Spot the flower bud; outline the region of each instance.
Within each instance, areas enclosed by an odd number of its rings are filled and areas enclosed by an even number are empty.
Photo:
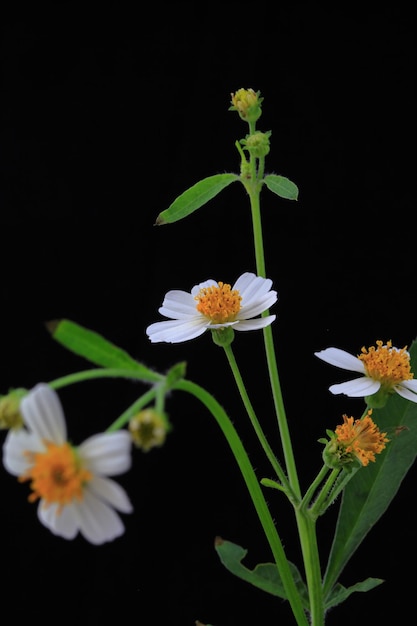
[[[170,425],[167,416],[163,413],[157,411],[153,408],[146,408],[131,418],[128,426],[134,445],[146,452],[155,447],[159,447],[163,445],[166,439],[167,434],[170,429]]]
[[[262,112],[261,108],[261,104],[263,100],[260,96],[260,91],[256,92],[252,89],[240,89],[236,92],[231,94],[231,98],[232,105],[228,110],[236,110],[243,121],[254,122],[260,117]]]
[[[27,394],[27,390],[23,389],[17,389],[10,391],[8,395],[0,396],[0,429],[17,429],[23,426],[23,419],[20,410],[20,404],[21,398]]]
[[[270,145],[269,138],[271,134],[271,130],[265,133],[259,131],[247,136],[246,139],[241,140],[241,142],[250,153],[253,156],[258,158],[266,156],[270,150]]]

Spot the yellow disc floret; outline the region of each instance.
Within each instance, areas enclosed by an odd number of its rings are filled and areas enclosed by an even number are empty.
[[[197,306],[197,310],[215,324],[220,324],[234,321],[239,313],[241,306],[241,297],[238,290],[232,290],[230,284],[225,284],[219,281],[218,286],[205,287],[201,289],[195,298],[198,302]]]
[[[387,433],[381,433],[378,427],[371,418],[372,410],[369,410],[367,415],[361,419],[355,419],[352,417],[343,416],[344,423],[336,427],[335,433],[340,454],[343,450],[343,455],[354,455],[365,467],[370,461],[375,462],[375,454],[379,454],[386,447],[385,445],[389,440],[386,436]]]
[[[400,382],[414,378],[410,368],[410,356],[406,348],[398,349],[392,346],[392,342],[388,341],[385,345],[380,340],[376,342],[377,347],[372,346],[368,349],[362,348],[361,353],[358,357],[363,363],[367,373],[370,378],[380,381],[382,386],[389,389]]]
[[[82,466],[73,448],[67,443],[60,445],[46,441],[46,452],[26,452],[32,466],[18,479],[22,481],[29,481],[32,491],[28,501],[33,502],[41,498],[48,504],[57,503],[61,508],[76,499],[81,501],[83,497],[83,487],[92,477],[91,473]]]

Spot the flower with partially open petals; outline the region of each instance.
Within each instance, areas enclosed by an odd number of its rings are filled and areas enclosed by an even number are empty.
[[[30,502],[38,501],[38,516],[40,521],[54,534],[69,540],[74,539],[79,531],[91,543],[96,545],[113,540],[124,533],[124,525],[116,511],[129,514],[133,509],[126,492],[119,484],[107,477],[122,474],[131,467],[131,438],[127,430],[93,435],[76,448],[68,443],[64,413],[57,393],[46,384],[40,383],[21,400],[20,410],[23,418],[23,427],[17,430],[10,430],[3,445],[3,464],[11,474],[18,476],[20,482],[28,481],[31,487]]]
[[[378,427],[372,419],[372,409],[370,409],[365,416],[360,419],[355,419],[343,414],[343,424],[338,425],[334,433],[328,431],[330,438],[323,453],[323,457],[326,464],[330,467],[344,467],[348,469],[350,464],[358,461],[362,466],[366,466],[371,462],[375,462],[376,458],[375,454],[380,454],[385,448],[389,440],[386,432],[381,432]]]
[[[277,292],[271,289],[272,281],[249,272],[246,272],[239,277],[233,286],[210,279],[193,287],[191,293],[179,290],[172,290],[167,293],[159,312],[171,319],[151,324],[146,330],[147,334],[151,342],[162,342],[177,343],[189,340],[199,336],[207,330],[214,330],[230,327],[239,331],[246,331],[264,328],[274,321],[276,315],[268,315],[261,317],[256,317],[269,309],[277,301]]]
[[[335,394],[341,393],[353,397],[369,397],[378,394],[378,401],[373,403],[373,406],[383,406],[388,396],[395,392],[407,400],[417,403],[417,381],[413,377],[410,366],[410,354],[405,347],[400,349],[393,347],[391,340],[384,344],[380,340],[375,343],[378,344],[367,349],[363,347],[359,356],[355,356],[343,350],[331,347],[315,353],[316,356],[328,363],[350,371],[358,372],[363,375],[349,381],[333,385],[328,389]]]

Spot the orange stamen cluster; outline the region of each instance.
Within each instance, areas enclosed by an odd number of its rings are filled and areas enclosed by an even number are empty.
[[[238,290],[232,290],[230,285],[219,282],[217,286],[213,286],[202,288],[195,298],[198,302],[197,306],[197,310],[215,324],[221,324],[227,322],[234,321],[241,307],[241,297]]]
[[[61,508],[76,499],[81,500],[83,496],[83,487],[92,477],[91,473],[81,466],[73,448],[67,443],[60,445],[45,441],[46,451],[41,453],[27,452],[26,454],[32,466],[18,479],[22,482],[29,481],[32,492],[29,497],[29,501],[33,502],[41,498],[48,504],[57,503]]]
[[[410,357],[406,347],[401,349],[393,348],[390,340],[384,346],[382,341],[377,341],[377,347],[370,347],[368,350],[363,347],[361,353],[358,357],[364,364],[368,376],[375,380],[380,381],[382,385],[389,388],[402,381],[412,379],[413,375],[410,369]]]
[[[335,432],[339,446],[343,448],[345,454],[353,454],[359,459],[363,466],[367,466],[370,461],[375,462],[375,454],[379,454],[386,447],[385,445],[389,440],[386,436],[387,433],[381,433],[378,427],[373,421],[371,417],[372,410],[369,410],[367,415],[361,419],[355,419],[352,417],[343,416],[344,423],[337,426]]]

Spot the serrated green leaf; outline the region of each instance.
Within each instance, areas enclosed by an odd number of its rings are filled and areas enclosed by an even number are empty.
[[[215,544],[215,548],[223,565],[233,574],[251,584],[273,595],[283,599],[287,599],[285,591],[276,565],[272,563],[267,563],[259,564],[252,570],[243,565],[241,561],[247,556],[247,550],[232,542],[217,538]],[[306,586],[302,579],[297,567],[293,564],[289,563],[295,583],[300,594],[303,606],[307,611],[309,607],[308,594]]]
[[[134,370],[145,382],[155,382],[161,380],[161,376],[146,367],[134,359],[126,352],[113,344],[96,332],[85,328],[69,320],[65,319],[48,323],[47,327],[54,339],[69,350],[76,354],[101,367]]]
[[[376,462],[362,468],[357,471],[344,490],[335,533],[324,580],[325,590],[330,591],[347,563],[371,529],[390,505],[400,486],[403,479],[417,457],[417,404],[402,398],[397,394],[393,394],[383,408],[373,410],[372,417],[382,432],[386,432],[390,441],[384,451],[376,457]],[[417,373],[417,343],[415,340],[410,348],[411,370]]]
[[[375,578],[369,578],[347,588],[340,584],[335,585],[325,604],[325,611],[345,601],[352,593],[359,592],[366,592],[385,582],[383,579]]]
[[[187,216],[205,204],[212,199],[226,187],[240,178],[235,174],[227,173],[208,177],[198,182],[178,196],[170,206],[159,214],[156,221],[156,225],[162,225],[175,222]]]
[[[297,200],[299,191],[297,185],[288,179],[288,178],[278,175],[271,174],[264,177],[264,181],[269,190],[281,197],[287,199],[293,200]]]

